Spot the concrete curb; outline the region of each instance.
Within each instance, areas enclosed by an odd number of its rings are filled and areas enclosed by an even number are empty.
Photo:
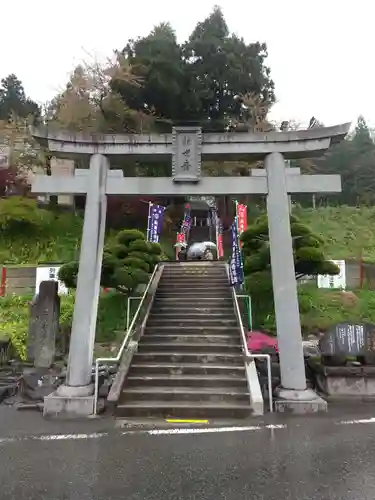
[[[250,361],[252,362],[246,363],[246,368],[247,378],[249,386],[251,405],[253,412],[253,416],[259,416],[264,414],[264,401],[262,392],[257,371],[255,361]]]

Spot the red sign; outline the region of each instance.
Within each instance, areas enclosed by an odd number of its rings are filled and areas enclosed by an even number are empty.
[[[5,296],[6,290],[6,267],[3,266],[1,269],[0,289],[0,296]]]
[[[223,242],[223,238],[222,234],[219,234],[217,237],[217,242],[218,258],[220,258],[224,256]]]
[[[183,233],[178,233],[177,236],[177,242],[179,243],[183,243],[185,240],[185,234]]]
[[[185,241],[185,234],[183,233],[177,233],[177,243],[184,243]]]
[[[185,234],[183,233],[177,233],[176,242],[177,243],[185,243]],[[178,247],[177,246],[175,250],[176,260],[178,260],[178,255],[180,251],[180,248]]]
[[[240,235],[246,230],[247,226],[247,206],[242,204],[238,204],[237,206],[237,210],[238,230],[238,234]],[[240,246],[242,246],[242,243],[240,243]]]

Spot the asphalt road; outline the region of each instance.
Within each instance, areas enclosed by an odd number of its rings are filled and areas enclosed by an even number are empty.
[[[254,427],[240,431],[232,429],[221,432],[211,428],[211,433],[189,434],[150,434],[111,429],[102,432],[92,429],[90,433],[84,433],[81,426],[70,434],[21,434],[12,437],[0,436],[0,499],[5,500],[39,500],[43,498],[50,500],[166,500],[192,499],[196,500],[373,500],[375,496],[375,419],[362,422],[343,423],[341,418],[327,416],[323,418],[288,418],[278,421],[282,428],[270,428],[267,421],[254,422]]]

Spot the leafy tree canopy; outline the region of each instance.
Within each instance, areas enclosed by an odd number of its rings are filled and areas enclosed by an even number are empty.
[[[338,267],[330,261],[326,260],[321,248],[323,243],[322,239],[317,235],[313,234],[310,229],[299,221],[296,217],[291,216],[291,230],[293,241],[294,261],[296,278],[300,278],[306,275],[312,275],[325,274],[334,275],[339,273]],[[245,277],[258,272],[271,271],[270,247],[268,229],[268,220],[266,216],[262,216],[256,220],[254,224],[241,234],[241,240],[243,244],[244,268]]]
[[[246,113],[246,108],[243,104],[243,97],[250,94],[260,96],[265,103],[272,103],[274,99],[274,85],[270,75],[270,69],[266,66],[267,48],[265,44],[259,42],[248,44],[242,39],[230,33],[221,11],[217,6],[208,18],[198,24],[185,44],[178,44],[175,34],[171,26],[165,23],[155,27],[148,36],[134,40],[129,40],[122,52],[125,59],[131,67],[134,74],[142,80],[143,84],[137,87],[114,77],[111,82],[112,89],[118,93],[130,108],[154,115],[158,130],[169,130],[172,123],[181,123],[198,122],[206,129],[227,130]]]
[[[137,230],[124,230],[119,232],[116,238],[115,244],[105,250],[103,260],[101,278],[101,286],[108,288],[113,288],[123,293],[130,294],[139,284],[148,282],[149,275],[153,270],[155,266],[161,259],[161,248],[159,244],[147,242],[143,233]],[[78,266],[78,261],[68,263],[61,267],[59,274],[59,279],[64,282],[68,288],[76,288],[77,284]]]
[[[121,54],[115,53],[113,58],[108,60],[105,64],[100,64],[95,61],[90,64],[83,64],[76,67],[72,73],[64,91],[57,95],[47,107],[45,119],[49,126],[56,128],[64,128],[74,131],[105,132],[138,132],[142,121],[146,124],[147,120],[139,113],[130,109],[116,92],[112,91],[109,85],[111,78],[115,78],[119,81],[128,83],[136,86],[140,84],[139,79],[133,75],[128,63]]]
[[[270,252],[268,228],[268,221],[266,216],[260,216],[241,236],[243,247],[245,282],[246,289],[252,299],[254,324],[259,327],[267,327],[274,319],[274,306],[272,285]],[[290,217],[293,244],[295,273],[297,279],[305,275],[329,274],[334,275],[339,273],[339,268],[331,262],[325,259],[322,249],[322,241],[320,237],[312,232],[308,227],[300,222],[295,216]]]

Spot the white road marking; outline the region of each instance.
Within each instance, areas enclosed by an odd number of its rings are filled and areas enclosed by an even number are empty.
[[[234,427],[200,428],[184,428],[162,429],[158,429],[146,431],[148,435],[162,435],[185,434],[193,434],[216,433],[231,432],[250,431],[261,430],[260,426],[246,426],[242,427]]]
[[[108,436],[108,433],[94,433],[90,434],[77,434],[55,435],[48,435],[34,436],[29,439],[35,440],[46,441],[69,440],[80,440],[97,439],[103,437]]]
[[[81,434],[71,434],[45,435],[34,435],[28,436],[12,437],[0,438],[0,444],[6,444],[18,442],[33,441],[46,441],[79,440],[84,440],[97,439],[103,437],[108,436],[107,432],[103,433]]]
[[[141,434],[146,435],[183,435],[216,433],[256,431],[264,429],[282,429],[288,427],[285,425],[281,425],[271,424],[269,425],[243,426],[224,427],[188,428],[172,428],[145,430],[141,429],[137,430],[130,430],[121,432],[121,436],[128,435],[137,435]],[[33,441],[58,441],[91,440],[109,436],[109,432],[99,432],[95,433],[60,434],[38,435],[34,435],[15,437],[10,437],[0,438],[0,445],[20,442]]]
[[[11,443],[17,441],[17,439],[15,438],[0,438],[0,445],[3,444]]]
[[[256,431],[264,429],[280,429],[285,428],[288,426],[279,424],[281,425],[245,426],[219,427],[193,428],[173,428],[157,429],[141,431],[138,432],[134,431],[126,431],[122,432],[122,436],[123,435],[138,433],[152,435],[174,435],[201,434],[216,433],[235,432]]]
[[[338,422],[336,422],[340,425],[347,425],[360,424],[375,423],[375,417],[371,417],[373,418],[361,419],[353,420],[349,420],[345,421],[345,420]]]

